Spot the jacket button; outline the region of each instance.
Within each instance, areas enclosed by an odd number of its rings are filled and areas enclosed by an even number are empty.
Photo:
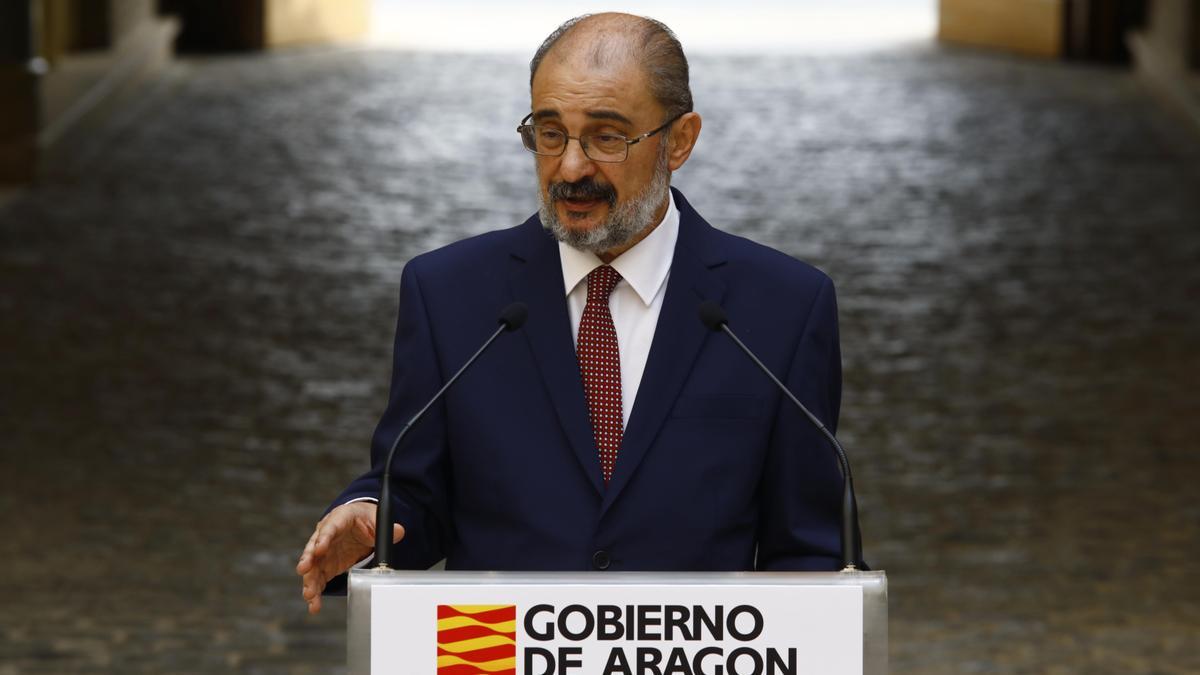
[[[600,570],[604,570],[608,569],[611,563],[610,555],[605,550],[600,550],[595,552],[592,558],[592,563],[595,569]]]

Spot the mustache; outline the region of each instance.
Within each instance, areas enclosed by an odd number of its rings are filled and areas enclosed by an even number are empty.
[[[548,190],[550,198],[555,201],[567,200],[576,201],[602,200],[608,203],[610,207],[616,204],[616,192],[612,185],[600,183],[589,177],[573,183],[563,182],[550,183]]]

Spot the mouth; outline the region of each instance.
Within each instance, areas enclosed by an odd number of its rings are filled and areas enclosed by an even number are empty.
[[[599,183],[591,178],[586,178],[574,183],[551,183],[548,189],[549,197],[566,211],[568,216],[578,219],[586,216],[600,207],[606,205],[611,208],[615,203],[616,194],[612,186]]]
[[[596,199],[562,199],[561,202],[569,212],[585,212],[590,211],[606,203],[604,200]]]

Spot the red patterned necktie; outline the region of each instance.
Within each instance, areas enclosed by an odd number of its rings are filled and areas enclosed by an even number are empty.
[[[596,446],[598,450],[604,480],[606,485],[611,478],[623,434],[623,419],[620,363],[617,336],[609,306],[609,296],[622,276],[607,264],[593,270],[587,277],[587,299],[580,323],[577,341],[577,353]]]

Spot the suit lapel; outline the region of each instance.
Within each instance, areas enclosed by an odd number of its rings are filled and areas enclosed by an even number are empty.
[[[535,216],[520,227],[525,231],[512,253],[517,270],[509,282],[514,299],[525,303],[531,308],[522,331],[528,340],[549,396],[572,449],[597,493],[603,493],[604,489],[598,456],[594,443],[577,358],[575,354],[559,256],[556,242],[544,232]]]
[[[680,213],[680,230],[672,262],[666,293],[638,393],[624,435],[612,478],[605,492],[602,513],[608,509],[628,482],[652,444],[675,402],[709,333],[697,316],[701,300],[721,301],[725,287],[711,269],[724,261],[719,254],[708,251],[707,236],[711,228],[690,206],[678,191],[673,190]]]

